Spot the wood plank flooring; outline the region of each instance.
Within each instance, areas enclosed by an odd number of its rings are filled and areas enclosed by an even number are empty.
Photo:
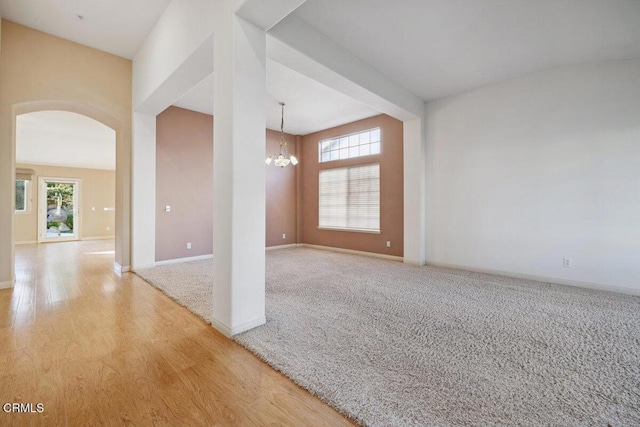
[[[196,425],[219,426],[286,425],[324,426],[353,425],[350,421],[270,367],[242,347],[220,334],[193,314],[132,273],[119,277],[111,271],[113,260],[113,241],[95,241],[16,246],[16,283],[13,289],[0,290],[0,404],[19,402],[45,405],[43,413],[20,413],[0,411],[0,425]]]

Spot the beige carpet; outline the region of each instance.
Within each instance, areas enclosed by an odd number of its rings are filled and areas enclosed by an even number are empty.
[[[337,409],[365,425],[378,426],[542,426],[640,426],[640,298],[477,273],[429,267],[418,268],[390,261],[302,248],[267,252],[267,324],[235,337],[237,341]],[[211,294],[210,261],[164,266],[138,273],[207,320]]]

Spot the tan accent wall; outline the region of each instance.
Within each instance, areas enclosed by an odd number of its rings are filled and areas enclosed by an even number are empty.
[[[131,61],[10,22],[3,19],[1,28],[0,87],[0,183],[0,201],[12,200],[14,196],[14,182],[15,152],[14,140],[15,114],[48,109],[61,109],[87,115],[116,130],[116,209],[115,217],[116,239],[116,263],[128,267],[130,254],[129,232],[130,224],[130,173],[131,139]],[[13,249],[14,233],[13,224],[14,214],[12,203],[0,203],[0,283],[13,280]]]
[[[212,226],[213,202],[212,198],[213,154],[213,116],[175,107],[170,107],[157,117],[156,130],[156,261],[190,257],[211,254],[213,237]],[[265,165],[267,171],[266,182],[266,247],[297,243],[297,193],[299,166],[282,168]],[[267,154],[277,153],[279,149],[280,132],[266,130]],[[298,137],[285,133],[289,153],[298,155],[296,148]],[[192,250],[186,250],[187,241],[192,243]],[[171,206],[171,212],[164,212],[167,205]]]
[[[198,256],[212,253],[213,171],[213,116],[175,107],[170,107],[156,117],[156,261]],[[164,212],[167,205],[171,207],[171,212]],[[191,242],[191,250],[187,249],[187,242]]]
[[[15,214],[15,242],[37,242],[38,224],[38,207],[39,198],[38,187],[39,177],[48,177],[73,178],[82,180],[80,198],[80,216],[81,220],[80,237],[82,239],[114,237],[115,215],[114,211],[105,211],[104,208],[113,208],[115,201],[115,171],[108,170],[59,167],[27,164],[17,164],[17,167],[31,169],[35,172],[33,179],[28,186],[28,212]]]
[[[301,165],[294,166],[290,165],[284,168],[277,167],[273,165],[266,166],[266,247],[297,243],[297,229],[296,225],[297,211],[297,174]],[[266,147],[267,155],[271,155],[279,152],[279,146],[281,138],[281,132],[266,130]],[[288,152],[298,157],[296,146],[296,136],[285,134]]]
[[[377,253],[403,257],[403,123],[387,115],[380,115],[345,125],[307,135],[302,138],[302,156],[305,161],[301,163],[302,229],[302,243]],[[365,164],[380,162],[381,185],[381,202],[380,234],[376,234],[318,229],[318,178],[319,170]],[[318,143],[322,140],[369,129],[381,127],[381,154],[357,158],[322,163],[318,163]],[[391,248],[386,247],[386,241],[391,241]]]

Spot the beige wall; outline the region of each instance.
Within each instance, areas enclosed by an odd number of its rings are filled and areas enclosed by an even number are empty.
[[[38,222],[37,212],[39,199],[38,188],[39,177],[50,177],[82,179],[80,198],[80,238],[85,239],[110,237],[114,236],[115,216],[113,211],[104,211],[105,207],[109,208],[114,207],[115,199],[115,171],[109,170],[57,167],[25,164],[17,164],[17,167],[31,169],[35,171],[33,179],[29,184],[28,193],[28,212],[15,214],[15,239],[16,243],[25,242],[37,242]]]
[[[307,135],[302,138],[302,167],[301,186],[302,208],[302,242],[311,244],[363,251],[403,257],[403,126],[402,122],[386,115],[380,115],[375,117]],[[318,176],[321,169],[349,166],[380,162],[381,190],[380,234],[363,233],[343,231],[323,230],[318,229]],[[375,155],[326,163],[318,163],[318,141],[369,129],[380,126],[382,142],[381,155]],[[391,248],[386,247],[386,241],[391,241]]]
[[[0,200],[9,201],[14,197],[14,176],[15,150],[13,134],[15,123],[14,115],[47,109],[56,109],[77,112],[93,118],[116,130],[116,160],[117,164],[116,181],[116,262],[126,267],[129,263],[130,169],[131,125],[131,61],[68,41],[4,20],[1,27],[0,86],[0,177]],[[0,284],[13,280],[13,205],[4,201],[0,206]]]
[[[156,261],[197,256],[212,253],[213,169],[213,116],[175,107],[170,107],[156,117]],[[192,249],[186,249],[187,242],[191,242]],[[167,205],[171,207],[171,212],[164,212]]]

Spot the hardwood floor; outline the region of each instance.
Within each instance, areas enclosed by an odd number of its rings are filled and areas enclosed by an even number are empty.
[[[352,425],[350,421],[270,367],[242,347],[220,334],[197,317],[134,274],[115,275],[111,270],[113,259],[113,241],[72,242],[16,246],[16,283],[13,289],[0,290],[0,405],[0,425],[198,425],[217,426],[286,425],[329,426]],[[33,403],[33,413],[6,412],[5,403]],[[37,403],[44,404],[44,412],[37,413]]]

